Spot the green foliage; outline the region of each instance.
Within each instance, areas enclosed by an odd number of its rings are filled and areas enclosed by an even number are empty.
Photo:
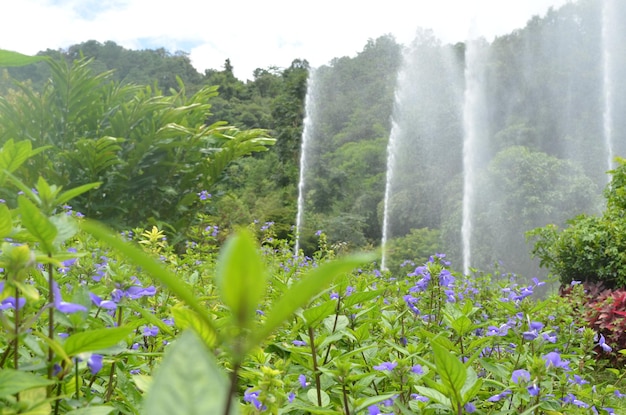
[[[195,218],[189,209],[197,200],[197,192],[213,188],[219,181],[225,168],[235,160],[265,150],[274,143],[262,129],[240,130],[223,122],[206,124],[212,105],[208,102],[217,95],[216,87],[205,87],[189,97],[181,80],[174,95],[164,96],[158,89],[118,83],[111,80],[111,72],[93,73],[88,59],[81,59],[72,64],[50,60],[51,77],[41,93],[34,91],[28,84],[20,83],[14,96],[0,99],[0,142],[6,142],[3,152],[4,167],[11,172],[21,165],[20,173],[29,189],[41,174],[55,182],[84,190],[87,183],[100,182],[101,188],[76,196],[74,209],[88,215],[119,226],[133,226],[142,222],[165,224],[182,235]],[[24,158],[35,154],[22,143],[20,149],[11,143],[14,137],[29,137],[43,152],[23,166]]]
[[[395,273],[401,272],[401,268],[406,265],[410,265],[408,270],[412,271],[416,264],[420,264],[425,262],[433,252],[441,252],[440,232],[437,230],[433,230],[426,228],[422,229],[411,229],[410,233],[402,237],[395,238],[390,241],[387,250],[389,270]]]
[[[609,287],[626,287],[626,258],[624,254],[626,250],[624,211],[623,197],[626,173],[626,160],[618,159],[619,166],[610,172],[612,179],[605,192],[606,208],[601,216],[581,215],[570,220],[567,227],[560,230],[554,225],[536,229],[528,234],[534,241],[533,254],[540,259],[542,265],[558,276],[562,284],[567,284],[573,281],[600,282]]]

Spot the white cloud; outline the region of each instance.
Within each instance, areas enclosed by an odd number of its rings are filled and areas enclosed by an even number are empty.
[[[306,59],[314,66],[325,64],[334,57],[351,56],[360,51],[368,40],[389,33],[394,34],[399,42],[409,43],[418,27],[430,28],[446,43],[466,40],[473,21],[477,34],[491,39],[494,35],[506,33],[523,26],[533,14],[545,14],[548,6],[561,6],[567,0],[376,0],[320,0],[306,3],[293,0],[232,0],[228,2],[217,2],[194,0],[19,0],[3,6],[3,23],[0,27],[0,47],[31,54],[41,50],[63,48],[92,39],[100,41],[112,40],[127,48],[142,48],[142,40],[151,39],[150,45],[160,44],[172,51],[187,48],[193,63],[201,71],[207,68],[220,69],[227,57],[232,61],[237,77],[250,78],[254,68],[273,66],[286,67],[295,59]]]

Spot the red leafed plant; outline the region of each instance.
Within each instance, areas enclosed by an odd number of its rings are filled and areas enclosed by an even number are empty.
[[[619,350],[626,349],[626,290],[622,288],[613,290],[604,290],[598,294],[595,298],[589,298],[587,305],[587,310],[586,317],[591,327],[600,334],[604,335],[607,344],[611,346],[615,351]]]

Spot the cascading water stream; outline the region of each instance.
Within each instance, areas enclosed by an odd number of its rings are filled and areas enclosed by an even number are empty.
[[[296,222],[294,255],[298,257],[300,248],[300,234],[304,220],[305,200],[305,187],[307,165],[310,147],[310,142],[314,133],[315,97],[315,70],[310,68],[307,83],[307,92],[305,100],[305,117],[303,123],[303,130],[301,143],[298,190],[297,213]]]
[[[614,0],[604,0],[602,7],[602,53],[603,91],[603,129],[604,141],[607,157],[607,170],[611,170],[613,167],[614,152],[613,147],[613,112],[612,89],[612,59],[611,30],[613,22],[613,4]],[[610,182],[611,176],[607,174],[607,178]]]
[[[395,157],[399,131],[399,127],[396,122],[392,121],[392,127],[387,147],[387,163],[386,178],[384,198],[384,206],[381,250],[382,248],[381,270],[387,270],[386,262],[387,258],[386,251],[390,230],[389,220],[390,222],[390,210],[389,203],[391,195],[391,190],[395,172]]]
[[[463,100],[463,126],[464,130],[463,143],[463,186],[462,209],[462,225],[461,229],[462,243],[463,271],[465,275],[469,274],[471,263],[473,222],[475,202],[475,190],[477,175],[478,153],[480,146],[480,136],[484,130],[483,117],[485,106],[482,89],[479,46],[476,41],[468,41],[466,45],[465,58],[465,88]]]

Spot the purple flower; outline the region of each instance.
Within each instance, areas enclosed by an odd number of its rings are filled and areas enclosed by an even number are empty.
[[[294,340],[293,339],[292,344],[299,347],[305,346],[308,344],[304,341],[298,340]]]
[[[428,402],[429,400],[429,398],[418,394],[413,393],[415,394],[411,394],[411,399],[418,400],[416,401],[423,402]]]
[[[514,383],[518,384],[521,382],[529,382],[531,377],[530,373],[527,370],[523,369],[517,369],[512,372],[512,376],[511,378]]]
[[[506,390],[487,399],[487,401],[492,402],[497,402],[501,400],[512,393],[509,389]]]
[[[579,385],[588,384],[589,382],[585,380],[580,376],[575,374],[573,377],[570,377],[568,373],[567,378],[570,383],[578,384]]]
[[[535,384],[528,386],[527,389],[530,395],[535,397],[539,395],[540,389],[536,384]]]
[[[411,369],[411,372],[416,374],[420,375],[424,373],[423,369],[421,365],[417,364],[418,365],[414,365]]]
[[[6,298],[0,302],[0,310],[13,309],[17,308],[16,307],[16,301],[15,297],[11,296]],[[26,300],[24,297],[20,297],[19,300],[18,309],[22,309],[25,306]]]
[[[522,333],[522,335],[523,339],[527,341],[531,341],[537,338],[538,336],[538,334],[536,330],[531,330],[533,331],[527,331]]]
[[[533,322],[535,321],[531,322],[530,323],[529,325],[531,330],[539,331],[539,330],[543,329],[544,325],[543,323],[539,322]]]
[[[157,336],[159,332],[159,328],[157,326],[153,326],[151,325],[149,326],[144,326],[142,332],[144,336],[149,337],[153,337]]]
[[[87,308],[83,305],[65,302],[62,299],[61,293],[57,283],[54,280],[52,283],[54,303],[54,307],[58,310],[64,313],[73,313],[81,311],[86,312]]]
[[[562,368],[567,371],[570,371],[569,365],[569,361],[563,360],[558,352],[551,352],[543,356],[543,358],[546,363],[546,367],[551,368],[549,367]]]
[[[376,405],[372,405],[368,407],[368,415],[380,415],[381,413],[379,407]]]
[[[373,367],[373,369],[380,371],[390,371],[394,369],[398,364],[397,362],[382,362],[381,364]]]
[[[411,311],[416,315],[420,315],[420,311],[415,304],[420,300],[408,294],[403,296],[403,298],[405,302]]]
[[[103,365],[103,356],[98,354],[92,354],[88,359],[87,361],[87,365],[93,376],[94,375],[95,375],[102,369]]]
[[[544,333],[543,332],[542,337],[546,342],[552,343],[556,343],[557,339],[557,337],[555,333]]]
[[[244,401],[251,403],[258,409],[264,410],[265,406],[260,402],[258,398],[260,393],[259,391],[254,391],[250,389],[249,389],[244,392]]]
[[[612,348],[607,344],[606,343],[605,338],[601,333],[600,335],[599,342],[598,344],[602,349],[604,352],[608,353],[612,351]]]
[[[294,392],[293,391],[289,393],[288,397],[288,401],[289,403],[293,403],[294,400],[296,396]]]
[[[476,407],[473,403],[469,402],[464,405],[464,408],[467,413],[473,413],[476,411]]]
[[[90,292],[89,295],[93,303],[98,307],[100,307],[105,309],[112,310],[116,309],[117,305],[114,301],[106,300],[102,300],[100,297],[95,294]]]
[[[305,375],[304,374],[300,374],[298,377],[298,380],[302,388],[306,388],[307,384],[307,380]]]
[[[212,196],[207,190],[203,190],[197,194],[200,200],[204,201],[210,199]]]

